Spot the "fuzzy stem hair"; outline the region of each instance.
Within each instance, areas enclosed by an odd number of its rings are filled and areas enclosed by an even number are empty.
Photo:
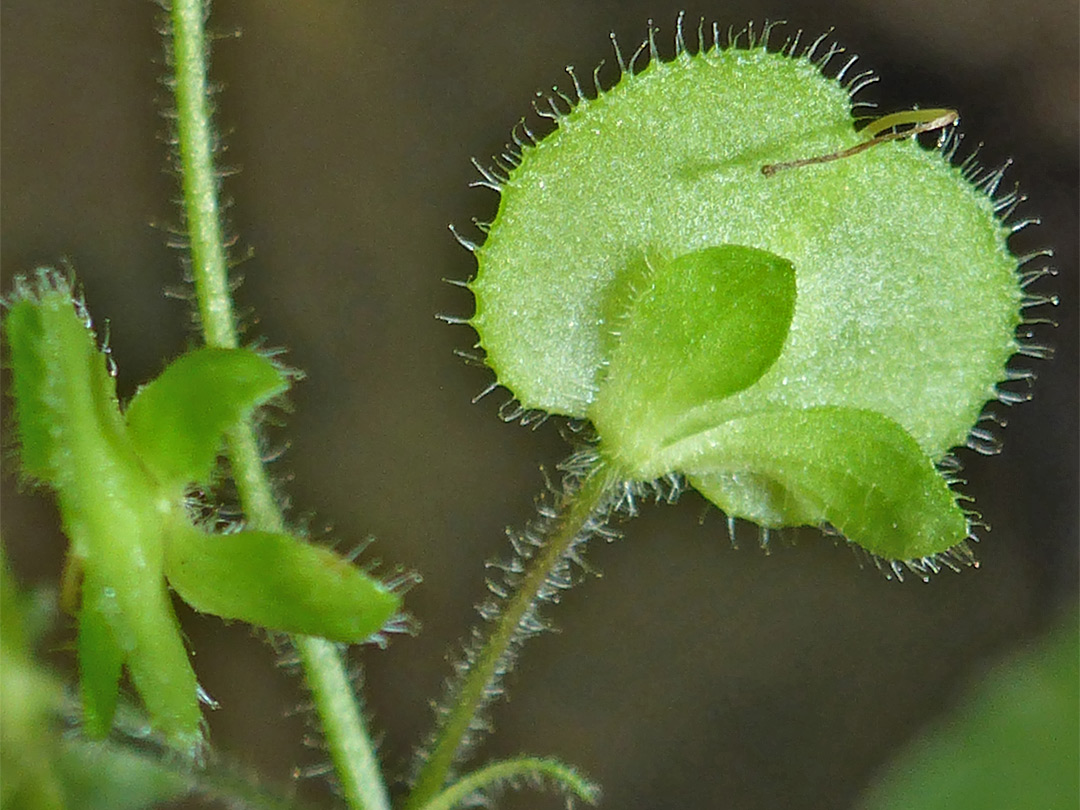
[[[610,469],[598,462],[585,475],[579,486],[563,495],[562,514],[523,576],[475,657],[468,655],[470,664],[462,679],[452,689],[449,709],[440,719],[435,735],[405,805],[406,810],[420,810],[441,793],[466,743],[477,716],[499,691],[498,681],[509,667],[522,640],[533,634],[528,626],[541,595],[549,588],[549,579],[553,572],[566,564],[566,557],[582,539],[593,532],[592,525],[597,518],[605,519],[616,485],[616,478]]]
[[[190,241],[192,272],[203,337],[208,346],[234,348],[240,344],[228,278],[228,264],[218,199],[219,177],[214,168],[212,119],[207,83],[208,44],[204,26],[209,7],[201,0],[174,0],[170,10],[172,37],[172,61],[175,73],[176,118],[184,215]],[[299,636],[295,640],[347,804],[351,810],[389,810],[388,794],[358,701],[351,688],[338,647],[323,639]],[[260,456],[257,437],[250,421],[228,432],[228,455],[242,506],[250,528],[274,532],[283,531],[285,522]]]

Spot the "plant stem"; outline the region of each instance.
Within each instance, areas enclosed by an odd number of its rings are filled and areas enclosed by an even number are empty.
[[[305,670],[307,680],[320,716],[323,729],[347,805],[356,810],[390,810],[389,796],[379,767],[379,763],[358,702],[358,697],[348,681],[337,646],[324,639],[297,635],[293,639]]]
[[[238,342],[232,301],[228,287],[228,267],[217,196],[219,181],[213,162],[213,138],[207,82],[208,43],[205,36],[204,23],[208,10],[202,0],[175,0],[171,8],[177,113],[177,133],[181,164],[182,186],[186,224],[190,242],[191,261],[201,323],[207,345],[214,347],[236,348]]]
[[[535,782],[541,777],[547,777],[566,792],[568,797],[574,796],[589,804],[596,804],[600,793],[598,788],[572,768],[555,759],[535,757],[523,757],[518,759],[493,762],[473,772],[434,797],[426,803],[424,810],[452,810],[471,795],[480,791],[529,779]]]
[[[213,162],[213,138],[207,82],[208,47],[204,27],[207,10],[203,0],[174,0],[171,10],[177,124],[184,209],[189,237],[193,277],[203,333],[208,346],[233,348],[239,345],[232,300],[228,285],[228,264],[223,237],[217,193],[219,181]],[[336,645],[323,639],[299,636],[293,640],[299,652],[347,804],[353,810],[388,810],[388,794],[358,701],[345,672],[344,663]],[[275,532],[284,530],[284,519],[262,462],[253,425],[244,423],[227,433],[229,457],[244,513],[251,528]]]
[[[599,465],[592,469],[565,507],[560,525],[547,540],[499,618],[475,662],[470,668],[456,693],[453,706],[440,725],[437,736],[405,805],[406,810],[420,810],[436,795],[441,792],[458,751],[475,715],[485,702],[485,696],[519,631],[520,623],[534,603],[549,574],[579,537],[592,517],[604,507],[612,490],[615,478],[606,467]]]

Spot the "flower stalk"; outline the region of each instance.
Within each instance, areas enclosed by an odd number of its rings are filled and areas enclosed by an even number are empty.
[[[172,61],[175,72],[176,120],[184,213],[189,237],[193,278],[203,336],[208,346],[233,348],[239,344],[234,309],[228,285],[228,267],[218,199],[219,177],[214,167],[211,116],[207,79],[208,44],[205,31],[207,8],[203,0],[174,0],[170,12],[172,32]],[[294,637],[346,801],[351,810],[388,810],[388,794],[357,698],[350,685],[341,654],[333,643],[322,639],[302,636]],[[278,533],[284,529],[284,519],[259,454],[257,437],[249,421],[228,432],[228,455],[244,512],[251,528]]]
[[[471,666],[451,695],[449,710],[441,719],[434,739],[405,806],[406,810],[420,810],[442,791],[459,756],[477,715],[491,699],[493,687],[512,662],[515,646],[531,632],[524,627],[536,619],[533,613],[553,571],[565,564],[566,556],[580,540],[591,532],[590,526],[599,517],[605,517],[618,478],[603,463],[596,463],[585,476],[579,487],[565,496],[563,514],[554,531],[545,541],[505,606]]]

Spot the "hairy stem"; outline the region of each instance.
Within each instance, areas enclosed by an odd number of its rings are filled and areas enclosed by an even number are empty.
[[[171,10],[178,136],[184,210],[191,248],[192,271],[203,333],[208,346],[233,348],[239,345],[233,305],[228,285],[228,267],[218,201],[218,179],[213,160],[213,138],[207,82],[208,45],[203,27],[208,9],[202,0],[174,0]],[[335,645],[321,638],[297,637],[295,641],[348,806],[354,810],[386,810],[389,806],[388,794],[358,702],[347,677],[341,655]],[[284,519],[263,466],[253,425],[244,423],[228,433],[228,454],[244,512],[251,528],[275,532],[284,530]]]
[[[430,800],[423,810],[452,810],[473,794],[508,784],[513,785],[516,780],[529,779],[536,780],[545,777],[568,794],[594,805],[599,797],[599,789],[572,768],[554,759],[534,757],[524,757],[519,759],[494,762],[466,776]]]
[[[349,807],[355,810],[389,810],[390,802],[377,757],[355,693],[348,680],[336,645],[324,639],[303,636],[293,638],[305,670],[307,681],[317,707],[343,795]]]
[[[533,561],[486,641],[480,653],[454,694],[452,707],[440,724],[436,738],[405,806],[407,810],[419,810],[441,792],[458,752],[476,714],[484,705],[489,686],[497,677],[501,666],[519,633],[521,623],[536,600],[549,575],[586,528],[591,518],[606,505],[613,488],[615,478],[605,466],[595,466],[565,506],[560,523]]]
[[[177,131],[185,218],[190,244],[192,269],[202,327],[207,345],[215,347],[236,348],[238,343],[233,306],[228,287],[228,265],[223,236],[218,200],[219,179],[214,167],[213,152],[212,112],[207,87],[207,60],[209,48],[205,35],[204,22],[208,10],[202,0],[175,0],[171,9],[177,109]]]

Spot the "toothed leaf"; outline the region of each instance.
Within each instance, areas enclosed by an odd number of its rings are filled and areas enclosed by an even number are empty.
[[[680,442],[669,450],[670,457],[685,456],[678,464],[696,489],[730,515],[772,527],[829,522],[851,541],[888,560],[918,560],[948,551],[968,537],[968,521],[933,462],[901,426],[877,413],[848,408],[821,407],[804,410],[781,409],[742,416]],[[753,480],[739,479],[741,473],[751,473]]]
[[[128,431],[140,457],[165,486],[174,486],[194,482],[205,483],[210,475],[226,429],[236,424],[256,406],[286,389],[288,384],[281,372],[271,361],[249,350],[237,349],[203,348],[185,354],[169,365],[160,376],[139,390],[125,413]]]
[[[349,562],[328,551],[285,534],[251,531],[212,536],[188,527],[178,528],[167,545],[166,575],[173,588],[195,609],[287,632],[315,636],[343,642],[358,642],[377,632],[400,607],[400,598]]]

